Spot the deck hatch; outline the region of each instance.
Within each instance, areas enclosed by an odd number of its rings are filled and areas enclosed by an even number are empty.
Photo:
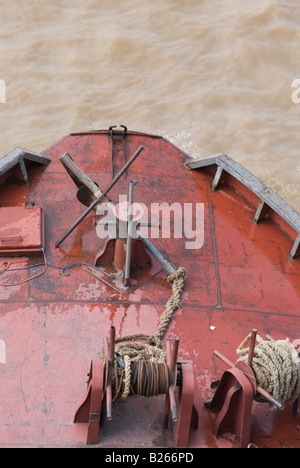
[[[0,207],[0,256],[32,254],[36,254],[41,252],[43,246],[44,234],[44,230],[43,213],[41,207],[35,207],[30,209],[20,206],[22,207]]]

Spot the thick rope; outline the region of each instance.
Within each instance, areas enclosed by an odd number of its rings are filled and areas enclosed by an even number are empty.
[[[294,346],[290,343],[288,339],[284,340],[279,340],[275,342],[269,341],[264,341],[261,337],[257,336],[258,345],[255,348],[252,364],[252,368],[256,378],[257,384],[265,390],[278,401],[281,403],[291,403],[296,400],[300,393],[300,358]],[[241,344],[236,352],[242,356],[237,361],[248,361],[249,348],[244,348],[250,339],[250,334]],[[262,396],[256,394],[255,401],[266,401]],[[272,406],[272,410],[278,407]]]
[[[172,294],[166,305],[165,309],[160,318],[160,322],[157,330],[155,334],[138,333],[116,338],[116,343],[120,343],[115,348],[115,353],[118,358],[115,362],[115,383],[116,381],[114,400],[119,399],[124,400],[133,390],[131,383],[132,378],[131,367],[131,363],[138,362],[142,360],[152,362],[150,363],[166,364],[166,350],[162,342],[162,339],[175,311],[181,307],[180,297],[183,290],[186,278],[186,269],[181,266],[178,270],[167,278],[168,282],[172,285]],[[148,343],[142,343],[135,341],[137,339],[145,339]],[[100,354],[101,359],[105,359],[103,347]],[[119,375],[121,368],[121,379]]]
[[[126,399],[129,394],[148,397],[168,393],[169,387],[169,370],[166,363],[155,363],[151,361],[141,359],[137,361],[130,361],[129,357],[125,355],[125,366],[124,375],[119,373],[119,368],[115,360],[115,368],[114,377],[112,382],[114,399],[113,397],[113,403],[117,400],[122,401]]]

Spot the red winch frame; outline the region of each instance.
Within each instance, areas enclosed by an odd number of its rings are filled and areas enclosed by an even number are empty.
[[[177,361],[179,339],[177,336],[173,342],[173,348],[169,339],[166,344],[167,356],[167,362],[170,373],[170,380],[169,393],[166,394],[164,415],[163,428],[168,429],[170,413],[173,426],[174,438],[177,447],[184,447],[188,446],[190,429],[196,429],[198,424],[198,416],[194,406],[194,391],[195,387],[193,363],[185,360]],[[96,359],[92,360],[90,370],[87,391],[83,400],[77,408],[74,419],[75,423],[88,423],[87,436],[87,444],[97,444],[99,440],[100,425],[104,423],[104,414],[106,411],[106,418],[112,421],[112,375],[115,347],[115,328],[111,326],[110,333],[110,340],[105,336],[104,343],[105,362],[100,359]]]
[[[284,405],[273,398],[270,394],[257,384],[255,376],[251,366],[254,352],[257,330],[253,329],[251,335],[251,339],[248,357],[248,363],[240,361],[234,364],[219,352],[215,350],[213,354],[223,361],[230,369],[224,372],[220,380],[212,383],[211,388],[215,390],[213,398],[204,403],[208,409],[218,412],[214,425],[214,435],[217,437],[231,428],[233,429],[240,440],[240,447],[245,448],[249,447],[250,441],[251,417],[254,398],[256,393],[260,393],[265,399],[280,409],[284,409]],[[292,414],[295,416],[298,408],[299,396],[293,404]],[[296,340],[291,343],[300,354],[300,340]],[[275,341],[270,335],[266,335],[269,341]]]

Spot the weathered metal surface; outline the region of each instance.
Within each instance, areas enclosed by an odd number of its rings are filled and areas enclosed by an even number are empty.
[[[272,219],[272,213],[265,208],[268,207],[280,216],[278,218],[284,220],[298,235],[290,254],[292,258],[299,254],[300,232],[300,215],[286,202],[277,194],[246,169],[223,153],[220,153],[206,158],[195,159],[186,163],[186,166],[192,169],[197,169],[210,166],[217,166],[217,168],[214,179],[212,183],[212,189],[216,190],[221,180],[223,173],[225,172],[233,176],[237,181],[241,182],[242,186],[248,188],[253,194],[257,196],[260,201],[253,221],[257,222],[261,219],[263,207],[265,209],[264,214],[269,213]],[[276,217],[274,221],[279,220]]]
[[[30,163],[32,162],[44,165],[48,164],[52,161],[44,155],[43,156],[37,153],[27,150],[23,148],[17,147],[6,155],[0,158],[0,183],[3,183],[6,179],[12,175],[16,175],[18,178],[20,174],[26,183],[29,181],[25,162]]]
[[[41,253],[44,243],[44,222],[42,209],[39,207],[32,207],[30,210],[23,206],[17,207],[0,207],[0,256],[18,255],[20,256],[24,254],[34,254]]]
[[[204,404],[210,394],[210,383],[222,375],[213,352],[216,348],[232,361],[236,360],[235,350],[251,328],[259,329],[261,335],[270,334],[277,340],[287,336],[292,340],[299,339],[300,321],[300,258],[290,259],[287,254],[293,248],[293,241],[268,218],[257,224],[253,223],[257,205],[241,196],[228,184],[221,184],[216,191],[211,191],[212,175],[204,171],[190,171],[185,166],[188,156],[163,138],[127,131],[121,151],[115,144],[112,158],[112,142],[106,130],[66,136],[43,153],[53,161],[49,165],[32,169],[30,173],[30,194],[27,185],[18,183],[0,186],[0,205],[9,207],[29,201],[43,208],[45,215],[45,250],[49,264],[62,266],[81,261],[105,246],[105,240],[97,236],[95,228],[95,213],[91,213],[65,241],[61,248],[55,248],[56,239],[82,214],[83,207],[76,199],[77,188],[58,159],[67,152],[84,173],[101,187],[107,187],[119,169],[141,143],[145,150],[109,194],[115,204],[120,193],[128,194],[128,180],[137,180],[136,199],[148,206],[155,202],[204,204],[204,245],[197,250],[186,249],[186,238],[167,238],[149,239],[153,245],[176,265],[187,268],[187,279],[181,301],[183,306],[174,315],[164,339],[180,336],[179,360],[193,360],[195,376],[194,404],[199,416],[199,428],[190,432],[189,447],[237,447],[240,443],[230,432],[216,438],[213,433],[214,418]],[[86,445],[87,423],[73,424],[74,411],[86,389],[85,376],[91,360],[97,358],[106,332],[113,324],[118,336],[138,332],[154,333],[171,292],[166,273],[160,269],[129,294],[118,293],[79,266],[71,268],[71,275],[65,279],[57,269],[49,268],[46,274],[28,283],[10,288],[0,287],[0,339],[6,343],[6,364],[0,363],[0,447],[78,447]],[[150,399],[129,398],[125,405],[112,406],[113,418],[102,427],[98,447],[173,447],[174,443],[172,429],[163,429],[164,398],[154,397]],[[293,418],[290,405],[283,411],[271,413],[267,405],[254,402],[251,425],[251,442],[259,447],[299,447],[299,411]],[[24,256],[10,261],[12,266],[26,266],[44,260]],[[27,277],[27,271],[11,272],[12,280]],[[193,227],[197,218],[193,212]]]

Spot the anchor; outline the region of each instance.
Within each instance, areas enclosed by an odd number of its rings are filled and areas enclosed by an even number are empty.
[[[197,430],[198,416],[194,406],[195,381],[194,377],[193,362],[185,360],[179,361],[177,359],[179,344],[179,337],[175,337],[172,345],[169,339],[166,343],[167,360],[166,365],[144,361],[152,365],[148,367],[147,376],[153,367],[152,376],[159,380],[157,388],[163,387],[166,396],[162,428],[167,429],[171,419],[175,442],[177,447],[186,447],[189,441],[190,429]],[[104,337],[104,360],[98,359],[92,360],[88,377],[88,385],[85,397],[79,405],[75,413],[74,423],[87,423],[87,444],[97,444],[99,440],[100,426],[104,425],[105,417],[110,422],[113,418],[113,393],[115,373],[115,360],[120,361],[115,350],[115,329],[113,325],[110,329],[110,337]],[[131,377],[131,384],[135,389],[136,394],[149,397],[161,390],[153,390],[154,384],[151,380],[151,387],[146,387],[139,365],[135,365],[136,370],[135,377]],[[121,368],[125,365],[121,361]]]
[[[83,268],[117,291],[123,294],[128,294],[145,282],[152,276],[158,274],[162,269],[169,275],[175,273],[177,269],[142,233],[137,227],[144,225],[136,214],[132,212],[134,204],[133,199],[135,181],[129,181],[129,200],[127,210],[122,212],[119,205],[115,205],[108,196],[108,192],[116,183],[143,150],[142,145],[134,154],[104,191],[94,182],[77,166],[68,153],[63,154],[59,159],[78,188],[77,199],[89,208],[87,209],[56,243],[57,248],[92,210],[96,210],[99,204],[103,204],[116,221],[117,233],[115,237],[107,239],[104,247],[101,252],[96,254],[93,260],[94,266],[103,268],[108,274],[104,279],[95,269]],[[123,276],[120,281],[120,272]]]
[[[60,158],[60,160],[67,169],[73,180],[74,180],[77,186],[82,177],[82,181],[81,186],[83,185],[87,188],[92,191],[95,198],[93,202],[88,206],[87,210],[82,214],[56,243],[55,246],[59,247],[61,244],[87,216],[91,212],[102,202],[107,199],[107,195],[114,186],[131,165],[143,150],[145,148],[141,145],[119,172],[112,181],[103,192],[99,188],[96,184],[91,181],[85,174],[76,167],[72,166],[68,160],[68,156],[72,162],[71,156],[67,153]],[[95,191],[93,190],[96,186],[97,188]]]

